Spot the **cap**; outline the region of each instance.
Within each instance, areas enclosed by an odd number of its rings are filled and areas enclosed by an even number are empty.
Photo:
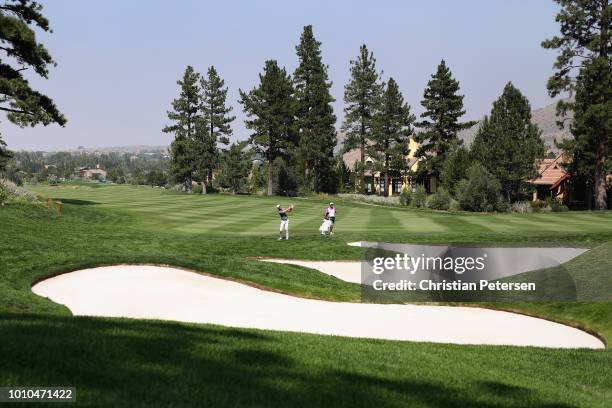
[[[331,201],[329,205],[331,206],[334,205],[333,201],[332,203]]]
[[[280,208],[281,206],[282,205],[278,204],[277,203],[276,208]]]

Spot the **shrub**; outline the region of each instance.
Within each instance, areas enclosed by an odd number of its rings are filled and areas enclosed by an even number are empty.
[[[300,197],[310,197],[316,195],[310,189],[304,186],[299,186],[297,191],[297,195]]]
[[[545,201],[541,200],[531,201],[531,206],[533,210],[533,212],[551,212],[552,210],[549,200]]]
[[[451,197],[450,205],[449,206],[448,211],[451,212],[456,212],[460,210],[460,206],[457,200],[456,200]]]
[[[438,191],[427,198],[427,207],[431,209],[438,210],[447,210],[450,208],[452,197],[445,189],[441,188]]]
[[[410,189],[411,188],[404,188],[400,194],[400,196],[399,200],[401,205],[408,206],[411,204],[412,198],[412,193]]]
[[[546,200],[549,208],[550,206],[550,211],[555,212],[562,212],[569,211],[569,208],[560,201],[556,199],[550,198]]]
[[[3,187],[1,183],[0,185],[0,205],[4,205],[7,202],[8,198],[8,194]]]
[[[426,206],[427,198],[427,194],[424,186],[420,185],[418,185],[411,194],[411,206],[415,208],[423,208]]]
[[[193,186],[192,191],[193,194],[202,194],[203,190],[203,188],[201,184],[196,184],[198,185]]]
[[[374,195],[354,194],[338,194],[337,197],[346,200],[368,203],[376,204],[381,205],[400,205],[400,197],[396,196],[388,197]]]
[[[512,204],[511,209],[512,212],[522,214],[531,213],[533,212],[533,208],[530,202],[523,201],[519,201]]]
[[[501,186],[498,180],[480,164],[476,163],[471,166],[467,172],[467,179],[463,179],[457,185],[456,192],[456,197],[460,206],[463,210],[480,212],[503,211],[507,209],[507,205],[503,200],[501,196]]]
[[[47,180],[50,186],[51,185],[57,185],[58,183],[58,178],[57,176],[52,174],[53,175],[49,175]]]
[[[9,201],[25,202],[32,203],[39,203],[37,196],[33,193],[17,186],[16,184],[10,181],[4,179],[0,179],[0,203],[5,203]]]

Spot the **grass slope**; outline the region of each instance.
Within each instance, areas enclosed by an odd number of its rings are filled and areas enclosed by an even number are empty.
[[[223,196],[189,196],[140,187],[120,186],[35,186],[38,192],[64,201],[64,212],[60,217],[45,208],[15,205],[0,207],[0,353],[0,385],[77,385],[79,401],[92,405],[145,406],[194,405],[234,406],[238,405],[281,406],[315,405],[360,406],[603,406],[612,398],[611,351],[559,350],[507,347],[477,347],[366,340],[224,328],[213,326],[119,319],[73,318],[66,308],[31,294],[30,284],[49,275],[91,266],[118,263],[148,263],[173,264],[300,296],[347,301],[359,301],[360,287],[304,268],[287,265],[268,265],[249,258],[257,256],[311,259],[359,259],[360,249],[345,245],[352,240],[383,240],[397,242],[434,242],[523,244],[528,241],[542,245],[577,244],[595,248],[566,265],[585,291],[598,289],[589,276],[610,277],[612,213],[587,213],[516,215],[453,215],[339,202],[338,236],[324,240],[316,235],[325,202],[318,200],[294,200],[297,212],[291,219],[292,241],[276,242],[277,221],[274,206],[279,199]],[[612,339],[612,307],[610,302],[560,303],[493,303],[493,307],[510,309],[576,324]]]

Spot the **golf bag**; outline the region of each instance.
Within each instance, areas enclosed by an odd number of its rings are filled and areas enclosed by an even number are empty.
[[[331,225],[331,221],[328,219],[324,219],[322,224],[319,229],[322,234],[329,233]]]

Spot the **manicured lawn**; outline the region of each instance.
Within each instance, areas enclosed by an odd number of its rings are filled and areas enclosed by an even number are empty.
[[[273,236],[279,226],[274,205],[294,203],[297,208],[291,218],[291,232],[298,235],[316,235],[328,200],[310,200],[291,198],[218,195],[198,196],[187,196],[145,187],[88,185],[68,186],[51,186],[39,185],[30,188],[44,195],[83,205],[94,205],[98,208],[108,209],[138,217],[140,226],[157,231],[162,230],[184,234],[247,235]],[[441,213],[417,211],[346,202],[331,198],[338,203],[338,232],[364,240],[364,234],[370,237],[396,235],[408,238],[412,235],[436,237],[443,235],[477,241],[484,235],[491,234],[500,237],[508,235],[515,239],[519,235],[527,239],[557,242],[559,238],[573,237],[579,240],[591,240],[600,237],[612,237],[612,212],[600,213],[535,214],[525,215],[506,214],[502,215],[482,215],[464,214],[460,216]]]
[[[62,216],[44,208],[25,205],[0,206],[0,356],[0,385],[75,385],[80,401],[91,405],[158,406],[194,404],[220,406],[226,405],[435,406],[605,406],[612,396],[612,355],[609,349],[599,351],[463,346],[376,341],[147,321],[72,317],[66,308],[36,296],[29,291],[32,283],[49,275],[96,265],[123,263],[154,263],[175,265],[242,281],[295,295],[345,301],[360,301],[360,287],[296,266],[262,263],[250,258],[258,256],[310,259],[360,259],[360,250],[345,243],[358,240],[384,240],[390,242],[441,242],[519,245],[580,245],[594,248],[565,266],[582,292],[601,295],[599,282],[612,277],[612,212],[517,215],[449,214],[339,202],[337,236],[324,240],[316,234],[327,200],[292,199],[297,211],[291,218],[291,241],[276,242],[278,222],[274,207],[276,203],[289,204],[289,199],[221,195],[191,196],[142,187],[120,186],[30,186],[36,192],[64,201]],[[612,305],[611,301],[551,303],[491,303],[491,307],[512,309],[574,324],[612,339]]]

